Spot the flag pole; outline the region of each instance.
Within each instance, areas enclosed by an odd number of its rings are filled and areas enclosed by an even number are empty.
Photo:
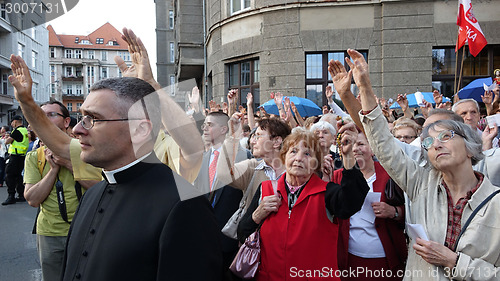
[[[465,45],[461,48],[462,50],[461,65],[459,74],[459,78],[457,86],[458,89],[461,84],[462,80],[463,68],[465,53]],[[459,99],[458,92],[457,90],[456,93],[454,97],[454,103],[458,102],[460,98]]]

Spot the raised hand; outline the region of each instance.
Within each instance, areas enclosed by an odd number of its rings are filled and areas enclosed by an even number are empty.
[[[227,102],[223,102],[222,107],[222,111],[227,114],[228,114],[228,104]]]
[[[216,102],[214,100],[210,100],[209,102],[209,106],[210,112],[213,112],[217,111],[216,105],[217,106]]]
[[[434,91],[433,92],[433,97],[436,104],[437,105],[441,104],[443,100],[443,95],[439,93],[440,92],[436,90]]]
[[[347,72],[344,66],[340,61],[335,60],[330,60],[328,66],[328,70],[332,78],[333,84],[337,92],[341,95],[351,93],[352,71]],[[327,85],[325,95],[329,95],[333,96],[333,91],[330,86]],[[329,86],[331,89],[328,90]]]
[[[14,86],[16,99],[20,101],[20,102],[33,99],[31,92],[32,90],[32,80],[30,75],[29,70],[25,62],[21,56],[11,55],[10,59],[11,61],[11,67],[13,74],[8,77],[10,83]]]
[[[371,83],[369,77],[369,69],[368,64],[365,59],[363,55],[357,51],[353,49],[348,49],[347,52],[351,59],[345,58],[346,63],[348,64],[351,69],[350,72],[352,71],[352,75],[357,85],[360,90],[365,87],[371,87]]]
[[[328,85],[325,90],[325,95],[328,101],[328,103],[334,102],[333,101],[333,94],[334,94],[331,86]]]
[[[429,110],[433,108],[431,103],[427,102],[424,98],[423,101],[424,106],[422,107],[420,107],[422,114],[426,119],[428,116]]]
[[[123,32],[122,39],[126,41],[128,45],[128,49],[132,60],[132,64],[129,68],[121,57],[117,56],[114,58],[115,62],[122,73],[124,77],[133,77],[142,79],[151,84],[157,90],[162,87],[155,81],[152,71],[147,51],[144,45],[140,39],[134,33],[131,29],[123,28]]]
[[[188,99],[191,107],[195,112],[199,112],[200,110],[200,95],[199,90],[197,86],[196,86],[192,89],[191,93],[188,94]]]
[[[408,109],[409,105],[408,98],[407,100],[407,95],[406,93],[404,94],[398,94],[396,101],[400,106],[403,112],[404,112]]]
[[[483,96],[482,94],[481,96],[481,100],[482,98],[483,103],[488,104],[492,104],[493,102],[493,93],[490,91],[485,91]]]
[[[252,93],[248,92],[250,93],[247,93],[247,97],[246,98],[247,102],[245,103],[247,103],[247,107],[253,107],[253,97]]]

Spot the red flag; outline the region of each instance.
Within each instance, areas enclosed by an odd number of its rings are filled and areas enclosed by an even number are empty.
[[[459,0],[459,7],[457,19],[457,24],[459,27],[459,32],[456,47],[456,51],[462,47],[467,41],[468,43],[470,52],[474,57],[488,44],[478,22],[473,13],[472,7],[471,0]]]

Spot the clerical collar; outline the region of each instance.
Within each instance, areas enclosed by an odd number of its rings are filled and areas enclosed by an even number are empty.
[[[115,174],[119,172],[123,171],[135,165],[143,160],[151,154],[151,152],[142,157],[120,168],[110,171],[103,171],[103,173],[107,180],[109,184],[116,184],[117,182],[117,180],[115,178]]]

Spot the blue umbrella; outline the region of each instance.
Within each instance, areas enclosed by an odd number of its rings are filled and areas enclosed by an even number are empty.
[[[485,91],[483,85],[483,83],[489,86],[492,84],[492,80],[491,76],[486,78],[475,79],[466,86],[460,90],[459,89],[458,95],[460,99],[466,99],[471,98],[479,102],[482,102],[481,95],[483,95]]]
[[[290,101],[294,103],[297,109],[302,117],[316,116],[322,114],[321,108],[313,102],[307,99],[293,96],[290,96]],[[279,115],[278,109],[273,98],[263,104],[258,108],[263,107],[267,113],[272,114]],[[285,96],[282,100],[284,101]]]
[[[419,107],[416,100],[415,93],[411,94],[407,94],[407,98],[410,109],[411,108]],[[423,96],[426,101],[435,105],[435,103],[432,92],[422,92]],[[401,108],[397,102],[394,102],[390,107],[390,109],[399,109]],[[451,100],[450,99],[446,97],[443,97],[443,102],[447,102]]]

